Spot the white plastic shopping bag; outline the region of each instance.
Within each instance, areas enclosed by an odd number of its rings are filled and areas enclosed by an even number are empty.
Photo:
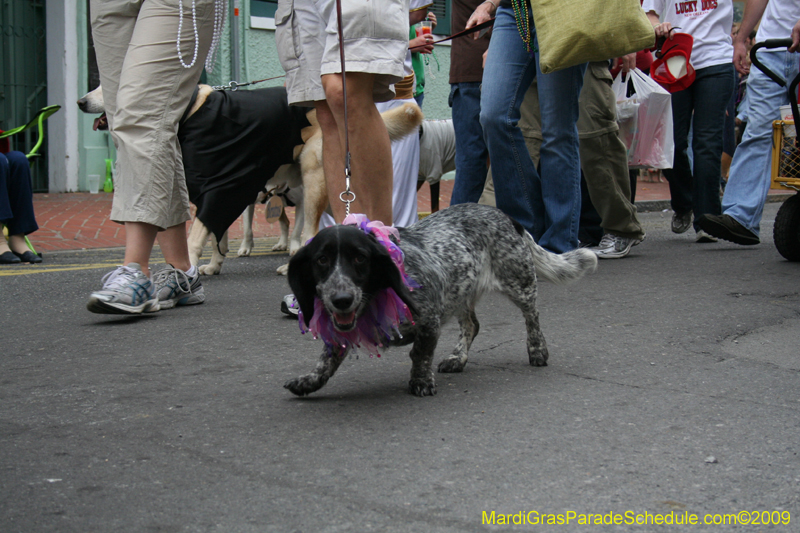
[[[674,147],[671,94],[637,68],[629,72],[635,93],[629,98],[625,96],[626,83],[620,82],[621,87],[616,86],[618,105],[618,122],[622,113],[622,120],[630,120],[630,110],[626,109],[637,104],[636,113],[636,127],[629,145],[627,141],[630,168],[649,168],[658,169],[673,168]],[[626,125],[625,130],[621,135],[624,141],[630,134],[631,125]],[[623,123],[620,121],[620,129],[623,130]],[[623,98],[620,102],[620,94]]]
[[[635,147],[635,138],[638,127],[638,118],[639,102],[635,95],[628,97],[627,92],[629,76],[625,75],[620,71],[613,81],[612,88],[616,96],[616,117],[619,127],[619,135],[626,147],[629,161]]]

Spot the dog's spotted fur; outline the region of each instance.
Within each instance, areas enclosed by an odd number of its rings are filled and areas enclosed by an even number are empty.
[[[415,320],[414,324],[404,323],[400,330],[402,338],[393,339],[392,345],[414,343],[410,353],[412,364],[409,392],[419,396],[433,395],[437,391],[431,364],[443,322],[454,316],[459,320],[461,335],[453,353],[438,364],[438,372],[461,372],[466,365],[471,344],[480,329],[474,308],[482,295],[494,289],[503,293],[522,311],[526,324],[529,363],[534,366],[547,366],[548,353],[535,304],[537,292],[537,276],[555,283],[568,283],[597,268],[597,258],[591,251],[580,249],[560,255],[551,253],[538,246],[520,225],[495,208],[474,204],[461,204],[435,213],[412,227],[400,230],[400,247],[403,251],[406,273],[421,286],[410,293],[403,285],[400,274],[384,247],[373,237],[352,226],[336,226],[323,230],[290,260],[289,281],[308,325],[314,312],[314,296],[318,297],[340,331],[352,329],[374,292],[390,286],[411,309]],[[347,350],[334,350],[331,355],[325,348],[314,371],[287,382],[284,386],[297,395],[306,395],[320,389],[335,372],[347,354]]]

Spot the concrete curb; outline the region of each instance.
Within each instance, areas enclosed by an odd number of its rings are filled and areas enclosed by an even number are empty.
[[[638,213],[671,210],[671,204],[670,200],[646,200],[648,201],[635,202],[636,209]],[[767,198],[767,203],[781,203],[795,194],[796,193],[786,193],[770,194]]]

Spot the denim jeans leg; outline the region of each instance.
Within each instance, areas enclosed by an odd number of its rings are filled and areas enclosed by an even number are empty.
[[[30,167],[27,157],[21,152],[13,151],[6,154],[3,159],[7,159],[8,169],[6,188],[9,202],[13,210],[13,218],[5,221],[9,235],[27,235],[39,229],[34,213]]]
[[[692,186],[692,165],[687,151],[689,144],[689,131],[691,123],[694,103],[693,85],[681,91],[672,94],[673,138],[675,146],[673,168],[663,170],[664,175],[668,181],[670,190],[672,210],[676,213],[682,214],[692,211],[693,207]]]
[[[486,182],[488,151],[480,122],[480,83],[460,83],[451,85],[450,102],[452,109],[452,117],[455,134],[456,152],[455,157],[456,175],[450,205],[454,205],[462,203],[476,203],[480,198]]]
[[[537,53],[536,62],[543,142],[540,151],[540,164],[541,200],[544,209],[543,213],[535,211],[535,215],[544,217],[544,232],[536,241],[544,248],[559,253],[563,253],[578,247],[578,235],[581,206],[579,138],[576,124],[579,113],[579,99],[587,64],[576,65],[548,74],[540,73]]]
[[[722,211],[736,220],[749,230],[758,235],[764,205],[770,186],[772,143],[772,121],[780,118],[779,107],[789,103],[786,89],[773,82],[754,66],[750,71],[747,84],[748,120],[741,143],[737,148],[732,162],[729,180],[722,201]],[[790,80],[798,74],[799,53],[758,51],[758,57],[762,63],[785,80]]]
[[[696,221],[703,214],[721,215],[720,189],[721,177],[721,158],[723,147],[725,112],[733,90],[734,76],[734,66],[730,63],[698,69],[694,88],[693,149],[693,199],[695,230],[699,228]]]
[[[480,119],[491,160],[497,207],[519,223],[537,239],[544,232],[542,216],[538,225],[534,217],[533,198],[534,190],[540,188],[539,176],[526,147],[522,133],[518,125],[522,100],[536,73],[534,58],[526,50],[518,31],[512,9],[499,7],[497,12],[483,76]]]

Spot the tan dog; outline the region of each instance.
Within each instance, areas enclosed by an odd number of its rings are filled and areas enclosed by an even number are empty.
[[[292,256],[301,245],[316,234],[322,213],[328,206],[327,188],[322,165],[322,135],[314,110],[288,107],[282,88],[257,89],[253,91],[219,92],[206,85],[200,85],[181,123],[179,131],[190,198],[198,207],[198,213],[190,232],[188,243],[192,264],[198,264],[207,240],[211,236],[214,242],[211,263],[199,267],[201,274],[218,274],[228,250],[227,228],[244,210],[245,214],[245,238],[239,250],[239,256],[247,256],[252,250],[252,214],[258,191],[284,187],[295,189],[302,184],[301,202],[297,202],[295,228],[290,241],[288,221],[284,214],[281,221],[281,238],[274,250],[287,249]],[[237,187],[230,188],[230,176],[214,174],[200,157],[213,148],[219,134],[216,118],[226,112],[221,102],[233,101],[241,110],[235,122],[249,132],[229,148],[215,152],[213,162],[221,161],[226,168],[231,166],[227,158],[240,165],[248,165],[262,171],[244,176]],[[418,106],[408,103],[382,114],[391,140],[399,139],[415,131],[424,118]],[[102,89],[99,87],[78,101],[79,108],[88,113],[104,113]],[[281,154],[272,155],[270,151],[276,143],[260,142],[262,138],[279,140],[282,144]],[[273,96],[274,105],[268,99],[259,109],[254,102],[259,94]],[[107,127],[102,116],[95,121],[95,129]],[[221,222],[214,219],[217,212],[224,209],[228,210]],[[230,138],[241,133],[237,130],[227,133],[223,140],[230,143]],[[213,188],[219,181],[226,182],[227,189]],[[215,193],[211,201],[203,201],[209,190]],[[266,163],[253,165],[253,161],[263,161],[266,153],[269,157]],[[278,269],[279,273],[286,274],[287,264]],[[289,139],[293,143],[286,149]],[[196,149],[202,143],[203,150]]]

